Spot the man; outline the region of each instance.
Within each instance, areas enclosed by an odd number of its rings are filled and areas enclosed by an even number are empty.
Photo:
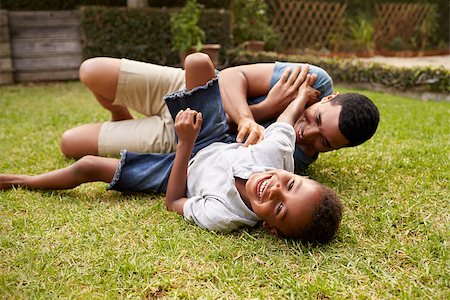
[[[121,149],[139,152],[164,153],[176,150],[176,138],[172,119],[162,98],[165,94],[182,89],[186,86],[183,69],[162,66],[130,60],[100,57],[86,60],[80,67],[80,79],[93,93],[101,105],[111,112],[111,121],[84,125],[66,131],[62,136],[61,145],[62,152],[67,156],[77,158],[87,155],[118,155]],[[263,138],[264,128],[260,123],[266,126],[272,123],[296,96],[301,83],[305,80],[306,73],[301,75],[301,67],[297,64],[276,62],[247,65],[228,68],[219,73],[220,92],[230,125],[236,124],[237,141],[244,141],[246,146],[257,143]],[[321,67],[309,66],[309,73],[318,75],[313,88],[319,91],[322,98],[320,102],[313,104],[317,99],[317,94],[313,95],[308,108],[294,126],[297,136],[297,145],[294,157],[297,172],[305,168],[317,158],[319,153],[359,144],[370,138],[377,128],[379,116],[375,105],[367,98],[358,94],[344,95],[332,94],[332,79]],[[135,110],[146,117],[139,119],[134,119],[129,109]]]

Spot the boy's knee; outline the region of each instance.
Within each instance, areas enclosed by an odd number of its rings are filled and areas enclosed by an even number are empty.
[[[210,58],[207,54],[199,52],[197,52],[191,54],[187,56],[184,63],[185,69],[194,68],[210,67],[214,68],[214,66]]]

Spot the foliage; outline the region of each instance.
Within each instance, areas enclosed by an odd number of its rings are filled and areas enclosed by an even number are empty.
[[[205,34],[198,24],[202,13],[203,5],[198,4],[196,0],[188,0],[183,8],[178,12],[171,14],[170,23],[172,38],[172,43],[174,48],[184,52],[190,51],[192,47],[195,46],[196,50],[200,51],[202,46],[202,42],[205,38]]]
[[[322,154],[305,174],[337,191],[345,205],[344,216],[338,236],[331,244],[319,247],[273,237],[260,228],[245,229],[229,233],[209,232],[189,223],[176,214],[165,210],[163,195],[125,194],[105,190],[105,183],[89,183],[69,191],[42,192],[19,188],[0,192],[0,296],[5,299],[448,299],[449,223],[449,141],[450,127],[449,118],[450,104],[443,102],[426,102],[363,90],[350,90],[337,87],[340,92],[360,92],[372,99],[380,110],[381,120],[376,135],[363,145]],[[92,94],[79,82],[66,83],[0,86],[0,173],[20,173],[35,174],[67,166],[75,161],[63,157],[59,150],[59,137],[68,128],[82,124],[109,120],[109,114],[97,104]]]
[[[268,52],[255,53],[240,51],[229,51],[230,64],[234,65],[259,62],[274,61],[309,62],[307,63],[318,65],[325,69],[336,82],[379,84],[386,87],[394,88],[400,90],[405,90],[413,88],[421,90],[444,93],[450,92],[450,71],[442,67],[420,67],[402,68],[394,67],[377,63],[367,63],[352,59],[333,58],[312,56],[291,55],[287,55]]]
[[[124,57],[137,60],[146,61],[162,64],[174,64],[178,61],[177,52],[171,51],[170,46],[171,41],[169,21],[170,23],[170,12],[166,9],[145,8],[137,9],[98,7],[87,6],[82,8],[81,13],[81,22],[84,35],[83,40],[83,50],[85,58],[99,56]]]
[[[275,34],[269,23],[267,15],[267,3],[263,0],[233,0],[231,7],[232,15],[233,37],[236,44],[240,44],[245,41],[256,40],[268,42],[270,40],[275,38]]]
[[[174,9],[152,8],[134,9],[86,6],[81,9],[81,21],[84,34],[83,43],[83,50],[85,58],[99,56],[125,57],[138,60],[147,61],[164,65],[174,65],[179,64],[178,51],[171,49],[170,14]],[[212,43],[223,40],[222,47],[225,52],[231,45],[229,28],[230,16],[229,11],[210,9],[204,10],[199,23],[207,34],[206,43]]]
[[[357,17],[359,18],[354,19],[349,22],[348,28],[354,51],[355,50],[374,50],[374,29],[371,21],[366,18],[362,17]]]

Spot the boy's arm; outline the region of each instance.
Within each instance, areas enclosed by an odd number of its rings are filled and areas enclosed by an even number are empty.
[[[294,124],[304,112],[306,106],[308,106],[318,101],[320,95],[319,91],[312,88],[312,84],[313,85],[317,78],[317,74],[307,74],[306,79],[300,86],[298,90],[298,95],[287,107],[280,115],[277,119],[277,122],[285,122],[294,125]]]
[[[187,182],[187,174],[188,164],[193,147],[200,130],[202,122],[202,114],[188,108],[186,111],[180,111],[175,118],[175,127],[178,137],[178,144],[173,166],[170,175],[166,192],[166,208],[170,211],[174,211],[182,215],[183,215],[183,208],[184,204],[187,200],[186,194]]]

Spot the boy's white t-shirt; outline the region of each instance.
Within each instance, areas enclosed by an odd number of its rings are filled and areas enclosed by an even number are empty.
[[[246,180],[254,173],[261,172],[276,168],[294,172],[294,166],[293,154],[295,147],[295,130],[290,124],[282,122],[275,122],[266,129],[263,142],[244,148],[241,143],[226,144],[222,143],[214,143],[198,152],[195,157],[190,160],[188,169],[187,192],[188,199],[183,206],[183,215],[188,220],[194,222],[202,228],[218,231],[223,230],[233,230],[243,226],[254,226],[262,220],[249,209],[241,198],[235,184],[235,176]]]

